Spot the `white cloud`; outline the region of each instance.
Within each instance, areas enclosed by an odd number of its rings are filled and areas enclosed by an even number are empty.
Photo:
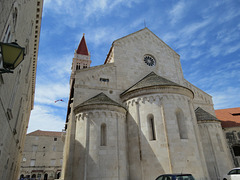
[[[36,91],[35,102],[36,103],[48,104],[55,105],[59,106],[59,103],[54,103],[55,100],[61,99],[65,99],[65,101],[67,101],[67,99],[69,95],[70,90],[68,84],[61,83],[57,83],[49,82],[46,84],[41,84],[37,85]],[[67,104],[67,102],[64,102],[65,103],[60,103],[61,106],[66,106]]]
[[[224,89],[225,90],[211,92],[209,93],[213,96],[214,108],[217,109],[222,109],[227,108],[238,107],[239,105],[240,93],[240,87],[228,87]]]
[[[223,23],[227,22],[240,15],[240,13],[239,8],[233,7],[231,8],[229,8],[229,10],[225,12],[223,16],[220,18],[219,17],[219,22],[222,23]]]
[[[171,24],[174,24],[179,21],[184,17],[185,13],[185,11],[186,5],[184,1],[178,1],[178,3],[176,3],[170,11],[169,13],[171,21]]]
[[[240,43],[234,44],[227,44],[225,45],[224,43],[221,43],[217,44],[213,44],[209,49],[209,54],[207,54],[213,57],[216,57],[221,55],[223,56],[227,56],[225,55],[231,54],[235,52],[240,49]]]
[[[116,1],[108,0],[89,0],[88,2],[84,8],[85,12],[84,11],[84,15],[87,19],[90,16],[94,15],[96,17],[108,14],[112,12],[115,8],[119,8],[121,6],[131,8],[133,3],[139,3],[143,0],[114,0]]]
[[[94,44],[95,47],[101,45],[111,44],[113,41],[123,36],[127,35],[127,29],[123,27],[118,27],[106,26],[104,27],[98,27],[93,29],[93,28],[86,29],[87,34],[86,35],[86,41],[90,43]],[[79,35],[79,40],[82,36],[83,35]],[[117,32],[116,30],[117,28]]]
[[[58,115],[58,112],[55,110],[57,109],[52,109],[52,108],[47,106],[35,105],[33,110],[32,110],[30,119],[28,127],[28,133],[39,129],[41,130],[50,131],[62,131],[65,125],[65,118],[64,120],[62,116]]]
[[[229,44],[229,46],[225,48],[225,50],[223,54],[226,55],[233,53],[238,50],[240,49],[240,43],[233,45],[230,46]]]
[[[184,36],[185,37],[189,37],[190,35],[190,37],[195,33],[201,30],[201,29],[205,29],[213,20],[212,18],[207,18],[209,19],[204,19],[203,21],[197,22],[187,25],[181,30],[180,34],[183,34]]]

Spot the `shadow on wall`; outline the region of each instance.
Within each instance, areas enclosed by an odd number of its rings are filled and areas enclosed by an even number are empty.
[[[136,123],[132,116],[128,113],[128,119],[127,123],[128,131],[128,146],[129,168],[129,179],[155,179],[160,175],[165,173],[163,166],[160,162],[161,160],[156,155],[154,151],[153,152],[153,145],[155,149],[161,148],[158,140],[157,137],[158,132],[153,131],[154,134],[149,136],[153,137],[155,136],[156,137],[151,139],[153,140],[148,140],[144,133],[139,131],[139,127]],[[164,155],[160,157],[162,158]],[[167,154],[166,157],[164,158],[167,158]],[[167,168],[166,166],[165,169]]]
[[[72,166],[73,170],[73,179],[84,179],[84,175],[87,173],[86,178],[96,179],[97,180],[102,177],[115,178],[119,176],[124,179],[122,176],[128,176],[120,173],[128,171],[127,172],[130,176],[126,179],[154,179],[165,172],[159,160],[153,151],[151,146],[150,146],[149,142],[143,134],[143,133],[138,131],[138,126],[132,118],[130,118],[125,126],[126,138],[131,136],[128,142],[127,138],[126,141],[128,148],[126,151],[128,159],[129,166],[127,168],[123,163],[126,156],[119,152],[118,161],[113,159],[109,160],[109,153],[114,153],[118,154],[117,150],[114,152],[113,149],[117,149],[117,143],[109,145],[108,142],[105,147],[103,147],[96,143],[94,148],[98,149],[97,153],[90,152],[90,154],[85,155],[86,149],[78,140],[75,140],[75,145],[74,154],[79,154],[80,156],[74,158],[74,162]],[[93,147],[93,138],[90,137],[91,145],[89,145],[91,150]],[[139,148],[140,144],[139,137],[139,133],[141,137],[142,148]],[[96,123],[90,121],[90,126],[96,126]],[[123,147],[120,141],[119,143],[119,148]],[[130,124],[132,129],[127,128]],[[159,143],[156,140],[155,145]],[[106,134],[107,138],[111,138]],[[116,162],[120,163],[120,167],[117,163]],[[105,167],[101,167],[102,164]],[[112,170],[108,170],[106,169],[114,169]],[[88,168],[91,167],[91,169]],[[144,176],[144,178],[141,177]]]

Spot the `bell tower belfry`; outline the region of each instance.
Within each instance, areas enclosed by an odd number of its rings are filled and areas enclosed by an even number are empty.
[[[77,70],[78,70],[90,67],[91,62],[90,58],[90,54],[87,47],[85,39],[85,35],[83,32],[83,35],[78,47],[76,51],[75,49],[74,56],[72,63],[72,73],[73,73]]]

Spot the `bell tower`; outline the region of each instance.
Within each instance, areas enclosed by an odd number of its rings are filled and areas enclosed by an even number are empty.
[[[78,70],[90,67],[91,62],[90,58],[90,54],[87,47],[85,39],[85,35],[83,32],[83,35],[78,47],[76,51],[75,49],[74,56],[72,63],[72,73],[73,73],[77,70]]]

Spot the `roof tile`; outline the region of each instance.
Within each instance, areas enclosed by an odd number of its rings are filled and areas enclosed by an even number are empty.
[[[235,107],[237,108],[233,108],[223,109],[215,110],[216,115],[217,117],[221,122],[223,128],[234,127],[240,126],[240,107]]]
[[[79,44],[78,48],[76,52],[77,52],[77,54],[85,55],[89,55],[88,49],[86,43],[85,38],[84,34]]]
[[[169,80],[162,77],[158,75],[153,72],[152,72],[150,73],[146,76],[131,87],[122,93],[121,95],[123,95],[129,92],[139,89],[147,87],[156,86],[175,86],[184,87],[180,85]],[[185,86],[184,88],[186,88]]]
[[[27,136],[48,136],[57,137],[61,137],[62,132],[50,131],[45,131],[37,130],[33,132],[27,134]]]

